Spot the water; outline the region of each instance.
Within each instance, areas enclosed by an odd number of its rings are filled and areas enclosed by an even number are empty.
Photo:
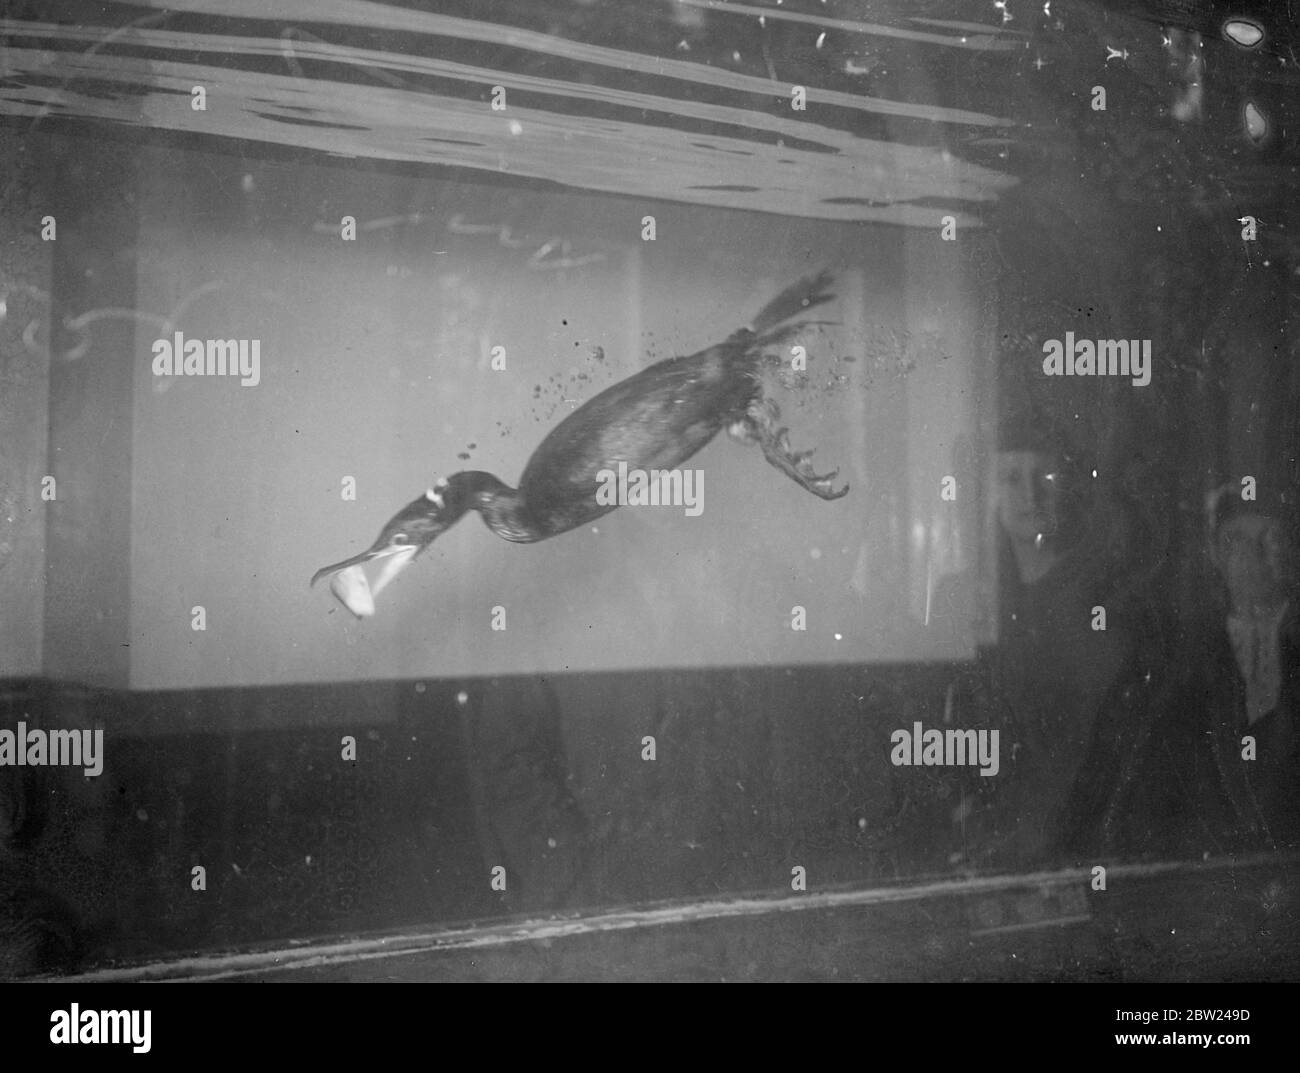
[[[669,903],[685,916],[741,896],[872,899],[874,890],[1054,868],[1213,862],[1255,851],[1280,861],[1295,837],[1293,720],[1300,682],[1294,615],[1296,448],[1293,35],[1265,17],[1079,4],[723,4],[710,2],[390,5],[276,2],[13,9],[1,20],[4,207],[0,267],[0,670],[4,683],[5,888],[18,940],[5,973],[102,968],[300,939]],[[548,433],[601,392],[659,361],[723,344],[795,281],[825,270],[832,295],[749,356],[756,410],[739,405],[700,452],[665,464],[680,441],[662,432],[629,448],[625,409],[588,424],[610,464],[680,470],[690,501],[619,507],[534,543],[513,543],[463,519],[390,579],[378,560],[308,588],[313,572],[366,551],[404,504],[455,494],[461,471],[489,472],[512,489]],[[1040,906],[971,904],[974,931],[1088,918],[1081,871]],[[76,731],[81,754],[15,766],[37,732]],[[806,450],[844,498],[811,495],[788,453]],[[568,464],[529,489],[552,510],[564,481],[595,477]],[[710,390],[728,365],[701,357],[690,391]],[[102,771],[83,778],[100,729]]]

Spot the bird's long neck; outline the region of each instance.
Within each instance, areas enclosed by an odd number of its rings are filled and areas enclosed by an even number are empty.
[[[461,471],[449,477],[449,500],[464,501],[467,509],[479,510],[487,527],[506,540],[523,543],[538,541],[545,536],[528,510],[520,493],[507,485],[492,474],[482,471]]]

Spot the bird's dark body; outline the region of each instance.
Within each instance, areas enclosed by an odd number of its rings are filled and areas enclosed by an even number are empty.
[[[779,410],[763,393],[759,367],[766,350],[788,339],[810,322],[796,319],[808,309],[832,299],[825,273],[800,280],[780,293],[762,309],[750,327],[734,332],[724,341],[692,355],[663,360],[602,391],[557,425],[534,451],[515,490],[487,471],[460,471],[441,481],[392,517],[368,551],[318,570],[312,581],[335,574],[336,594],[359,616],[374,611],[367,584],[357,576],[363,564],[380,558],[390,562],[376,586],[375,595],[401,569],[469,511],[477,510],[493,533],[513,542],[530,543],[565,533],[617,509],[597,494],[606,479],[601,472],[673,470],[691,458],[725,428],[744,443],[759,444],[767,461],[817,497],[833,501],[848,492],[831,488],[835,473],[816,474],[808,461],[811,451],[791,451],[785,429],[776,427]]]
[[[726,425],[743,418],[749,405],[761,395],[756,355],[747,348],[750,332],[741,332],[729,340],[690,356],[665,359],[602,391],[558,424],[535,450],[520,479],[519,492],[539,529],[550,535],[568,531],[617,508],[596,502],[601,470],[616,471],[621,461],[629,470],[676,469],[708,444]]]

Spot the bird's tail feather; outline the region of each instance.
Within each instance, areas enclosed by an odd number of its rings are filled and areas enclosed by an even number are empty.
[[[834,299],[834,293],[827,290],[832,281],[831,273],[824,270],[816,275],[803,278],[784,290],[764,306],[751,323],[750,329],[755,335],[764,336],[773,328],[814,307]]]

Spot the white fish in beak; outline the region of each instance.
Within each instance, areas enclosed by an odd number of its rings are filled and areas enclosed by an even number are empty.
[[[354,565],[341,570],[333,576],[330,585],[331,592],[353,615],[360,619],[372,616],[375,611],[375,604],[368,580],[360,565]]]
[[[330,585],[332,593],[347,609],[359,619],[372,616],[375,612],[374,600],[388,585],[414,558],[419,548],[408,546],[382,553],[383,563],[372,586],[359,561],[334,573]]]

